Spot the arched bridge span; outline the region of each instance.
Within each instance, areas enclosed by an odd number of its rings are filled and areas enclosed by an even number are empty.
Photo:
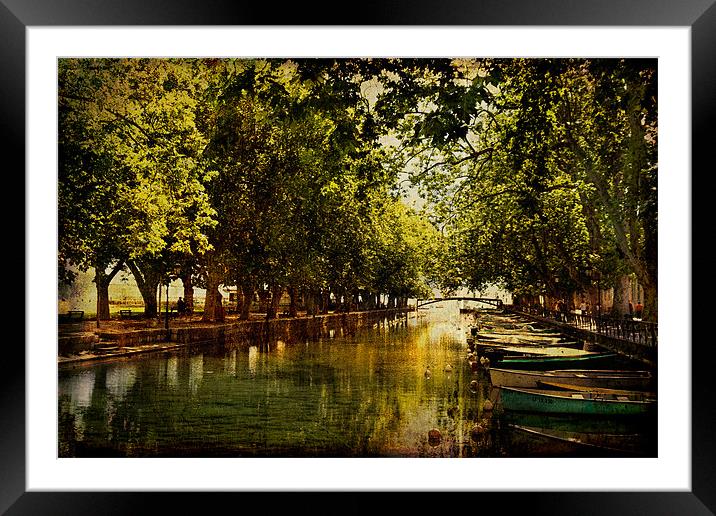
[[[503,303],[501,299],[495,298],[471,297],[446,297],[442,298],[437,298],[422,300],[418,299],[416,305],[416,309],[430,304],[446,301],[470,301],[481,302],[486,304],[490,304],[498,308],[503,308]]]

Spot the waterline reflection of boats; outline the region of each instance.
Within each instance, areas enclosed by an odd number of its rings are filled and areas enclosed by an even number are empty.
[[[620,416],[601,416],[593,415],[589,416],[581,415],[530,412],[503,412],[500,420],[508,427],[510,424],[531,427],[548,428],[561,431],[570,432],[595,433],[649,434],[655,423],[655,414],[625,418]]]
[[[539,456],[598,457],[639,457],[652,455],[656,452],[642,434],[600,433],[592,433],[558,430],[550,428],[532,427],[517,425],[508,425],[510,432],[510,449],[512,455]]]

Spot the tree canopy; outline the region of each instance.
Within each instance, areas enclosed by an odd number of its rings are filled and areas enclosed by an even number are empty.
[[[302,296],[310,310],[325,310],[330,295],[346,310],[356,303],[375,307],[386,294],[390,305],[440,289],[447,294],[463,286],[479,290],[490,284],[500,284],[516,295],[562,297],[618,286],[625,275],[633,274],[644,288],[646,315],[657,318],[657,131],[656,60],[624,59],[303,59],[62,59],[59,68],[59,279],[71,282],[71,267],[96,269],[98,288],[126,265],[132,271],[145,298],[148,316],[156,309],[151,302],[158,284],[174,276],[207,288],[206,319],[221,318],[218,286],[236,286],[243,316],[255,293],[275,301],[285,289],[293,297]],[[406,186],[419,191],[427,203],[419,212],[400,201]],[[271,317],[278,306],[268,306]]]
[[[430,80],[440,92],[417,101],[419,107],[402,118],[393,160],[398,168],[408,169],[410,178],[433,203],[435,220],[451,244],[455,282],[477,289],[496,282],[518,295],[566,298],[575,293],[589,294],[598,288],[619,287],[619,279],[633,273],[644,288],[648,318],[656,319],[657,139],[656,61],[628,59],[486,59],[452,65],[463,73],[445,88],[445,75],[425,79],[425,74],[414,74],[407,78],[420,84]]]

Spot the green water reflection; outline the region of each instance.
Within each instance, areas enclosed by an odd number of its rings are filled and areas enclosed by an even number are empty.
[[[493,455],[494,446],[488,438],[471,439],[471,429],[482,420],[482,406],[489,391],[489,380],[483,372],[472,372],[467,360],[465,335],[469,321],[453,307],[403,315],[353,332],[337,330],[317,340],[306,342],[276,341],[253,345],[212,345],[161,355],[149,355],[133,359],[59,370],[59,456],[294,457],[465,457]],[[427,442],[430,429],[440,430],[440,442]],[[426,379],[425,371],[429,365],[432,374]]]

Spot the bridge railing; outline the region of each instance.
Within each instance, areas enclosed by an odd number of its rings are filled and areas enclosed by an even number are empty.
[[[622,318],[615,317],[608,314],[582,314],[571,312],[560,312],[539,307],[514,306],[513,308],[523,312],[552,320],[606,336],[621,339],[651,347],[656,347],[658,342],[658,323],[643,321],[626,317]]]
[[[427,299],[416,299],[416,306],[419,307],[435,303],[446,301],[467,301],[480,302],[486,304],[490,304],[496,307],[501,308],[503,304],[502,300],[498,298],[486,298],[464,297],[459,297],[454,297],[437,298]]]

